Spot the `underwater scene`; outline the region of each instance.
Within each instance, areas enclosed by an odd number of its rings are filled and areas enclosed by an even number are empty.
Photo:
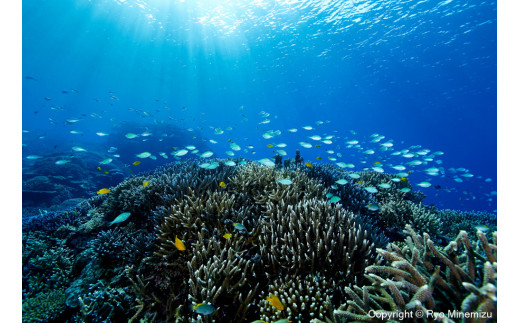
[[[22,9],[22,322],[497,322],[497,3],[485,0],[63,0],[45,1],[23,0]]]

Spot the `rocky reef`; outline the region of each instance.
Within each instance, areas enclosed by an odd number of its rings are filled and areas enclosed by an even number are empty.
[[[450,311],[488,311],[496,322],[496,217],[483,213],[468,213],[440,209],[422,204],[422,194],[413,191],[407,181],[392,181],[393,175],[362,171],[354,179],[343,169],[328,165],[304,166],[302,160],[278,160],[274,168],[249,161],[235,160],[237,166],[227,166],[224,160],[214,159],[218,167],[205,169],[195,160],[174,163],[126,179],[110,189],[108,194],[93,197],[65,211],[55,211],[24,218],[23,237],[23,322],[243,322],[262,321],[324,322],[379,321],[373,313],[402,312],[421,309],[441,313]],[[379,187],[372,193],[365,187]]]

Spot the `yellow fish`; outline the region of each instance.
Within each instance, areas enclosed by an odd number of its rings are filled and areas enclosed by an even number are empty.
[[[270,294],[266,299],[269,303],[277,309],[281,311],[284,310],[284,306],[281,302],[280,300],[276,295]]]
[[[322,157],[316,157],[317,160],[322,160]]]
[[[409,169],[408,174],[411,174],[413,172],[410,170]]]
[[[228,239],[232,237],[232,235],[233,234],[227,233],[222,236],[226,239]]]
[[[185,245],[182,241],[183,240],[178,239],[178,238],[176,235],[175,241],[175,245],[178,250],[182,251],[186,250],[186,246]]]
[[[101,171],[101,167],[97,167],[97,170],[100,171]]]
[[[308,167],[313,167],[312,163],[308,162],[307,162],[304,164]]]
[[[362,185],[363,184],[362,181],[358,181],[357,184]]]
[[[401,177],[400,179],[402,182],[406,182],[409,180],[405,177]]]
[[[136,166],[140,164],[142,162],[138,161],[136,161],[131,164],[135,166]]]
[[[372,164],[376,165],[380,164],[380,162],[375,162]]]
[[[109,172],[107,171],[105,171],[104,174],[109,174]]]
[[[268,144],[267,147],[270,148],[275,147],[271,144]]]
[[[322,146],[318,144],[316,144],[316,145],[314,146],[318,148]]]
[[[106,188],[103,188],[99,190],[98,189],[97,194],[103,195],[101,194],[106,194],[110,192],[110,190]]]
[[[332,156],[328,156],[328,159],[332,159],[333,157]]]
[[[148,186],[149,182],[147,181],[146,181],[142,183],[143,188],[144,187]]]
[[[226,186],[227,185],[223,182],[220,182],[219,185],[220,187],[225,188]]]

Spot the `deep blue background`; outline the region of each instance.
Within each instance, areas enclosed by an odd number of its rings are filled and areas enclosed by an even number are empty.
[[[256,154],[242,153],[249,158],[257,159],[273,156],[266,143],[284,142],[289,145],[285,149],[291,158],[295,149],[301,149],[304,157],[314,162],[317,155],[326,159],[323,150],[330,148],[344,155],[337,161],[352,162],[361,168],[358,155],[350,156],[344,138],[360,139],[363,147],[373,147],[367,141],[372,133],[386,135],[382,142],[393,139],[397,151],[415,145],[444,153],[441,165],[433,164],[423,167],[466,168],[476,176],[456,184],[447,170],[445,177],[429,178],[418,171],[412,183],[427,179],[444,190],[424,189],[428,202],[445,208],[494,211],[496,207],[496,124],[496,3],[491,1],[298,1],[293,3],[273,0],[259,1],[108,1],[64,0],[44,1],[24,0],[23,6],[23,115],[24,157],[30,154],[43,154],[56,145],[69,150],[74,145],[100,150],[106,140],[94,134],[99,131],[112,133],[129,122],[148,124],[164,123],[202,131],[204,138],[218,140],[218,145],[206,144],[220,157],[226,157],[228,139],[242,145],[254,144]],[[306,137],[313,134],[335,134],[334,144],[317,151],[302,149],[297,141],[316,143]],[[261,137],[264,130],[283,130],[280,137],[270,141]],[[270,112],[271,123],[260,125],[259,111]],[[234,128],[216,136],[211,127]],[[76,125],[65,124],[65,118],[81,118]],[[130,164],[136,157],[121,155],[123,161]],[[400,158],[386,163],[398,164],[410,161]],[[300,129],[305,125],[315,126],[315,132]],[[69,130],[82,130],[84,135],[71,135]],[[368,162],[379,161],[382,157],[376,153]],[[286,132],[291,127],[300,128],[296,134]],[[318,120],[331,122],[316,127]]]

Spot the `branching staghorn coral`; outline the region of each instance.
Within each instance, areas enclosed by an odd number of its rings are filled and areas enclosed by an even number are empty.
[[[355,224],[355,216],[336,205],[331,205],[328,201],[314,198],[309,200],[303,200],[293,205],[286,205],[282,200],[278,205],[269,202],[261,225],[262,229],[259,235],[259,242],[262,247],[261,252],[262,256],[272,267],[275,273],[281,271],[292,274],[303,274],[315,272],[318,268],[329,275],[338,275],[347,282],[353,282],[357,276],[361,279],[365,266],[374,260],[373,244],[369,239],[369,235],[362,227]]]
[[[385,231],[389,237],[394,238],[391,240],[399,240],[395,238],[402,236],[399,231],[406,225],[410,225],[420,231],[432,234],[437,234],[442,232],[441,222],[435,208],[427,207],[421,203],[417,204],[410,201],[399,199],[382,200],[379,205],[379,210],[375,216],[378,225],[386,228]]]
[[[227,310],[227,316],[219,315],[219,321],[242,321],[246,315],[252,299],[256,294],[258,284],[249,279],[253,271],[254,262],[241,256],[244,240],[242,236],[232,237],[223,241],[214,237],[204,240],[204,233],[201,233],[197,242],[193,243],[193,258],[187,263],[190,273],[188,283],[190,292],[189,299],[194,305],[201,303],[209,303],[218,308],[225,306]]]
[[[319,319],[323,320],[333,318],[333,305],[330,299],[336,288],[334,280],[329,280],[317,273],[318,274],[308,274],[304,276],[291,276],[293,275],[282,276],[276,279],[270,284],[268,289],[263,295],[258,305],[260,309],[260,318],[265,321],[274,321],[282,319],[287,319],[294,322],[309,322],[313,319]],[[267,299],[273,295],[280,300],[283,310],[272,305]]]
[[[51,320],[56,320],[66,308],[65,301],[65,292],[61,289],[56,289],[54,290],[40,293],[33,297],[27,299],[22,305],[23,317],[23,322],[26,323],[47,322]]]
[[[216,192],[197,195],[192,191],[181,200],[167,208],[163,207],[155,212],[157,217],[164,219],[161,225],[159,225],[158,240],[158,255],[165,256],[177,249],[173,246],[176,237],[189,243],[192,240],[197,239],[200,232],[204,231],[212,233],[216,228],[221,236],[228,232],[234,232],[233,223],[241,223],[249,219],[256,219],[259,212],[258,207],[250,202],[241,201],[240,196],[234,195],[222,190]]]
[[[24,302],[48,291],[46,271],[32,264],[45,254],[49,263],[53,262],[50,251],[63,246],[71,248],[72,269],[68,273],[69,281],[58,286],[65,289],[67,310],[61,314],[71,321],[100,321],[123,320],[131,322],[247,322],[259,319],[288,319],[294,322],[339,322],[347,317],[364,320],[369,310],[396,310],[411,308],[430,308],[439,311],[456,303],[461,308],[491,309],[497,304],[493,299],[496,288],[496,242],[490,244],[482,233],[473,242],[462,235],[445,249],[435,247],[433,234],[421,236],[410,233],[407,243],[395,243],[387,250],[379,249],[379,256],[375,248],[383,245],[379,236],[410,223],[418,230],[431,226],[429,216],[436,218],[437,210],[422,205],[407,194],[395,193],[399,183],[370,194],[363,186],[389,180],[387,176],[367,171],[364,185],[359,184],[344,170],[334,166],[308,166],[292,164],[277,168],[249,162],[230,167],[221,160],[179,162],[130,178],[113,188],[110,193],[91,198],[69,215],[65,214],[59,226],[52,225],[52,219],[32,222],[24,231]],[[126,210],[133,214],[125,221],[108,227],[109,222]],[[280,312],[267,299],[276,294],[285,307]],[[198,304],[210,305],[198,314],[192,307]],[[339,196],[341,201],[330,203],[327,192]],[[380,210],[368,210],[369,203],[378,203]],[[202,168],[200,163],[218,165],[213,169]],[[45,231],[29,234],[33,225]],[[333,312],[346,297],[348,304]],[[348,180],[342,185],[335,182],[341,177]],[[444,286],[455,287],[450,293]]]
[[[374,321],[374,318],[369,316],[369,311],[383,311],[402,312],[406,310],[428,310],[440,313],[446,313],[456,311],[466,312],[487,311],[496,320],[496,232],[493,236],[494,241],[490,244],[483,232],[477,232],[478,243],[470,241],[466,232],[462,230],[455,240],[442,249],[437,248],[426,232],[422,237],[418,235],[408,224],[406,228],[407,237],[405,246],[401,247],[393,243],[388,246],[387,250],[381,249],[376,250],[390,265],[373,265],[366,268],[367,278],[371,280],[372,286],[344,288],[349,297],[346,303],[334,312],[341,320]],[[422,321],[422,318],[415,318],[410,321]]]
[[[455,239],[459,231],[464,230],[471,233],[477,230],[477,226],[481,227],[480,230],[485,230],[491,232],[496,231],[497,227],[497,216],[494,214],[483,212],[468,212],[445,209],[439,211],[439,215],[440,221],[444,224],[443,226],[444,234],[451,239]]]

